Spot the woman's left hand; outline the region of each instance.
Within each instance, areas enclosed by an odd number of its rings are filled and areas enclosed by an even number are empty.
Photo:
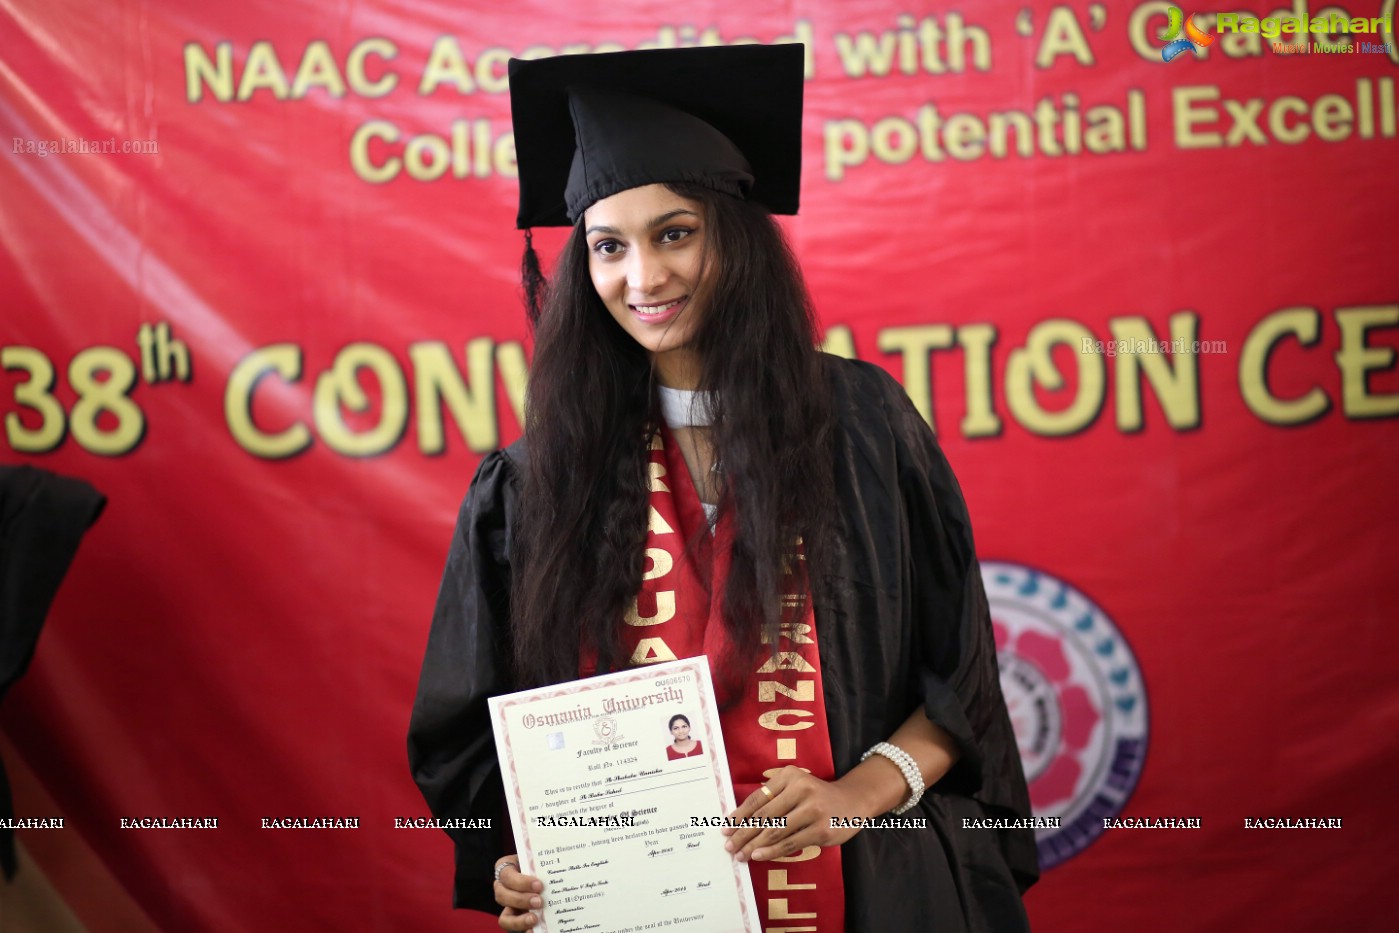
[[[862,811],[869,805],[860,795],[840,782],[824,781],[797,767],[788,766],[779,771],[766,784],[770,797],[760,788],[752,793],[729,816],[734,820],[786,817],[786,827],[723,828],[721,832],[730,837],[725,849],[735,854],[739,861],[760,861],[790,856],[807,846],[830,846],[842,844],[859,832],[858,828],[831,825],[831,817],[844,818],[871,815]]]

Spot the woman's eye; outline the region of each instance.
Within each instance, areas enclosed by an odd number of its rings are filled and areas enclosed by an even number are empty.
[[[621,251],[621,244],[615,240],[607,239],[595,243],[593,247],[594,252],[604,256],[611,256],[615,255]]]
[[[671,243],[679,241],[689,235],[692,231],[686,228],[669,228],[662,233],[660,240],[665,243]]]

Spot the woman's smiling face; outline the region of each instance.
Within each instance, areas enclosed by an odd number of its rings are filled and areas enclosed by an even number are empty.
[[[662,184],[654,184],[626,190],[596,202],[583,213],[592,284],[613,318],[635,340],[653,356],[661,383],[679,388],[694,388],[698,378],[698,359],[690,348],[702,311],[697,300],[704,276],[703,208],[700,203],[678,195]]]
[[[683,742],[689,739],[690,729],[690,725],[684,719],[677,719],[671,725],[670,730],[676,742]]]

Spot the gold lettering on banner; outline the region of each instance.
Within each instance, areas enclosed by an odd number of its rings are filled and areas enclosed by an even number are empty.
[[[673,530],[655,508],[654,506],[649,506],[648,525],[648,532],[654,534],[673,534]]]
[[[769,891],[792,890],[809,890],[817,888],[816,884],[789,884],[787,879],[788,873],[786,869],[768,869]]]
[[[674,591],[662,591],[655,594],[656,606],[656,614],[651,616],[640,616],[636,597],[632,601],[626,611],[624,619],[627,625],[642,627],[664,624],[675,616],[676,608],[675,595]]]
[[[673,589],[654,592],[655,610],[653,615],[641,616],[638,596],[633,598],[624,613],[624,622],[631,627],[649,627],[661,625],[673,619],[676,614],[676,594]],[[655,635],[639,639],[629,659],[630,664],[636,666],[678,660],[677,656],[661,636]],[[649,546],[644,549],[644,557],[649,560],[650,568],[643,572],[642,581],[657,580],[670,574],[675,565],[675,556],[663,547]],[[674,534],[673,530],[653,504],[648,506],[648,535]],[[651,491],[669,491],[661,478],[667,474],[664,464],[653,461],[649,463],[649,483]],[[649,446],[652,451],[664,449],[660,435],[656,434],[650,439]]]
[[[649,463],[650,472],[649,487],[650,491],[669,491],[669,487],[661,480],[667,473],[666,467],[662,464],[653,461]]]
[[[788,863],[807,861],[821,856],[821,847],[812,845],[805,847],[799,852],[791,856],[781,857],[772,860],[774,861]]]
[[[779,670],[795,670],[805,673],[816,673],[816,669],[799,654],[792,651],[778,652],[776,658],[770,658],[758,669],[757,673],[773,673]]]
[[[796,644],[815,644],[815,640],[809,637],[813,627],[804,623],[780,623],[778,637],[785,638]],[[770,644],[771,640],[765,631],[761,637],[762,644]],[[789,599],[796,601],[797,597],[785,597],[784,604]]]
[[[805,622],[780,622],[777,634],[781,650],[765,660],[756,672],[760,675],[786,671],[816,674],[816,669],[798,646],[816,644],[813,626]],[[816,703],[815,679],[800,680],[789,685],[778,680],[761,679],[757,682],[759,703],[776,703],[780,694],[787,702]],[[765,933],[816,933],[818,926],[772,926],[773,921],[794,920],[816,920],[818,912],[794,911],[788,899],[768,897],[766,901]],[[765,729],[781,732],[802,732],[814,726],[815,711],[807,709],[784,708],[768,710],[758,715],[758,725]],[[785,869],[768,869],[768,893],[783,891],[817,891],[820,885],[814,883],[793,883]],[[795,762],[798,758],[797,738],[775,738],[775,755],[777,762]],[[805,602],[798,594],[784,593],[781,603],[784,615],[791,617],[804,610]],[[808,861],[821,857],[823,849],[809,845],[796,854],[774,860],[788,863]],[[764,780],[770,780],[783,768],[775,767],[764,771]],[[784,559],[784,573],[792,574],[790,563]],[[763,644],[771,644],[771,639],[764,634]]]
[[[769,898],[768,903],[768,920],[814,919],[818,916],[815,912],[806,913],[791,913],[788,906],[788,898]]]
[[[651,548],[647,547],[644,555],[652,560],[652,568],[643,574],[643,581],[659,578],[669,573],[673,566],[673,558],[669,552],[660,548]]]
[[[630,663],[634,665],[650,664],[678,660],[676,656],[661,638],[643,638],[638,643],[630,659]]]
[[[759,725],[766,729],[778,731],[800,731],[813,727],[814,723],[806,722],[783,724],[777,720],[782,716],[791,716],[799,718],[809,718],[815,714],[807,710],[782,709],[765,712],[759,716]]]
[[[775,702],[778,693],[798,702],[814,702],[815,696],[814,691],[815,681],[809,680],[798,682],[795,686],[795,690],[775,681],[759,681],[759,702]]]

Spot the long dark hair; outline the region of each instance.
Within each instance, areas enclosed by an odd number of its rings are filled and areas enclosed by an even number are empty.
[[[582,217],[559,258],[536,328],[526,410],[527,461],[512,545],[512,626],[516,680],[521,688],[576,678],[581,641],[596,651],[599,673],[624,666],[619,629],[625,608],[641,587],[648,504],[647,441],[659,422],[650,357],[613,319],[592,286]],[[785,566],[794,566],[794,543],[801,538],[811,581],[818,581],[835,537],[832,462],[833,415],[830,388],[816,343],[817,322],[795,258],[773,218],[759,205],[694,185],[668,185],[678,195],[701,203],[706,269],[693,345],[703,362],[699,388],[716,394],[710,438],[723,469],[720,509],[733,511],[735,532],[722,616],[732,642],[748,652],[756,648],[764,631],[775,650]]]

